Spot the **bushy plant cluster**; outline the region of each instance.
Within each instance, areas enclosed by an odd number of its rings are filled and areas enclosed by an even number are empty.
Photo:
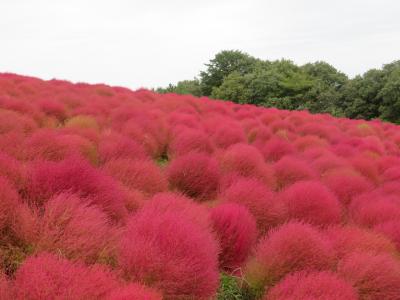
[[[47,81],[10,74],[0,74],[0,299],[94,299],[181,300],[236,299],[295,300],[324,299],[399,300],[400,294],[400,127],[379,121],[359,121],[300,111],[288,111],[172,94],[161,95],[145,90],[131,91],[124,88],[53,80]]]

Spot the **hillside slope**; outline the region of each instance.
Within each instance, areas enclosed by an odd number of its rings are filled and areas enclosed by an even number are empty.
[[[283,299],[400,299],[400,126],[379,121],[352,120],[301,111],[287,111],[173,94],[160,95],[146,90],[131,91],[125,88],[52,80],[48,81],[11,74],[0,74],[0,299]]]

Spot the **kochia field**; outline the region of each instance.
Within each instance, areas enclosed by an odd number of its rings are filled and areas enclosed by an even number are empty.
[[[338,118],[326,115],[234,104],[230,102],[170,94],[161,95],[145,90],[132,91],[125,88],[52,80],[48,81],[11,74],[0,74],[0,299],[131,299],[142,300],[171,299],[228,299],[305,300],[400,299],[400,127],[389,123]]]

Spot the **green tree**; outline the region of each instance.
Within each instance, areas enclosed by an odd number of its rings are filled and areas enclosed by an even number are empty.
[[[255,65],[259,60],[247,54],[237,50],[228,50],[219,52],[207,65],[206,63],[207,69],[201,72],[200,75],[201,82],[202,94],[209,97],[212,93],[213,89],[218,87],[222,84],[224,79],[230,74],[235,71],[242,75],[251,72],[254,68]]]
[[[171,84],[166,88],[160,88],[156,89],[156,92],[161,93],[167,93],[186,94],[190,94],[198,97],[202,96],[200,84],[200,81],[196,78],[192,80],[186,80],[180,81],[175,85]]]
[[[397,123],[400,123],[400,66],[391,71],[386,80],[385,84],[379,93],[382,100],[381,106],[378,108],[381,114],[381,118],[385,120]]]

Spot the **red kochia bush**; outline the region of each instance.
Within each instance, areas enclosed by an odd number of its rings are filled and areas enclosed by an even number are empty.
[[[260,232],[263,233],[282,222],[286,218],[284,207],[281,202],[277,201],[276,200],[272,191],[262,183],[254,179],[240,178],[222,193],[221,197],[223,201],[240,204],[246,207],[249,211],[256,218],[257,226]]]
[[[37,205],[41,205],[55,195],[64,192],[70,192],[76,194],[90,204],[95,204],[106,212],[109,216],[115,220],[120,220],[125,218],[127,213],[124,203],[126,197],[118,183],[105,174],[89,165],[86,161],[76,158],[72,158],[58,162],[41,161],[34,164],[32,168],[27,188],[27,193],[26,200],[32,204]]]
[[[394,220],[400,220],[400,201],[398,201],[397,197],[382,195],[376,195],[373,193],[366,193],[354,199],[351,204],[350,209],[352,218],[354,222],[358,224],[363,226],[372,227],[377,224],[387,221]]]
[[[316,225],[324,226],[340,222],[341,216],[341,206],[335,195],[327,188],[318,181],[300,181],[290,186],[280,194],[279,199],[286,205],[287,209],[288,217],[292,219],[297,219]]]
[[[188,129],[185,128],[174,136],[170,144],[169,143],[168,151],[169,157],[173,157],[186,154],[190,152],[199,152],[209,154],[211,154],[213,150],[210,140],[204,132],[200,130]]]
[[[277,282],[287,274],[293,272],[308,269],[322,270],[329,269],[333,266],[334,258],[334,252],[328,240],[315,228],[310,225],[297,222],[290,222],[277,229],[272,230],[265,238],[260,241],[255,251],[255,256],[248,262],[245,272],[245,276],[251,287],[261,291],[265,286],[269,287]]]
[[[171,188],[179,191],[190,197],[196,198],[202,200],[212,199],[216,194],[219,184],[220,174],[217,162],[207,155],[199,153],[190,153],[185,155],[178,157],[171,162],[167,170],[167,175]]]
[[[124,287],[119,288],[111,292],[111,294],[106,298],[109,300],[162,300],[162,295],[152,289],[149,288],[137,283],[132,283]]]
[[[217,206],[211,210],[211,219],[213,223],[213,227],[217,235],[221,248],[219,256],[220,267],[224,269],[233,271],[237,268],[241,266],[250,253],[258,234],[255,219],[244,206],[233,203],[228,203]]]
[[[67,260],[59,258],[54,255],[44,253],[37,256],[27,258],[17,271],[15,276],[14,287],[15,295],[14,299],[48,300],[57,299],[98,299],[105,298],[110,292],[118,287],[118,283],[110,271],[98,265],[94,265],[89,267],[79,263],[73,263]]]
[[[245,143],[246,141],[246,136],[244,131],[243,128],[235,124],[229,124],[231,125],[227,125],[219,127],[215,132],[212,137],[214,143],[218,148],[225,149],[234,144],[239,143]]]
[[[167,191],[167,181],[164,175],[161,171],[151,160],[118,159],[107,162],[104,166],[105,171],[131,189],[136,189],[142,192],[147,196],[151,196],[159,192]]]
[[[350,255],[338,264],[338,271],[340,275],[357,289],[360,297],[360,299],[382,299],[395,300],[399,299],[400,283],[400,264],[398,260],[386,254],[380,254],[376,255],[367,253],[355,253]]]
[[[278,190],[283,189],[288,186],[298,181],[305,180],[310,180],[316,177],[315,171],[311,169],[305,161],[299,159],[294,157],[287,156],[284,157],[274,164],[273,169],[274,167],[277,188]]]
[[[41,159],[45,160],[58,161],[65,159],[69,157],[79,155],[88,159],[93,163],[97,163],[97,153],[94,145],[87,139],[77,134],[56,132],[49,129],[36,131],[31,137],[26,140],[25,149],[25,157],[29,160],[36,160]]]
[[[12,292],[10,284],[5,274],[3,274],[0,270],[0,300],[7,300],[12,299]]]
[[[98,208],[94,206],[90,206],[77,196],[68,194],[60,194],[46,203],[43,214],[39,219],[39,229],[37,239],[34,243],[35,250],[40,252],[45,251],[60,253],[65,257],[76,260],[83,260],[88,263],[92,263],[111,254],[115,240],[115,232],[112,228],[106,215]]]
[[[142,160],[148,157],[143,146],[131,139],[127,137],[114,132],[110,132],[101,137],[98,147],[99,157],[102,162],[108,161],[112,159],[125,158],[130,158]]]
[[[328,300],[359,300],[357,291],[351,285],[335,274],[331,272],[323,271],[318,272],[314,271],[308,272],[302,271],[288,275],[268,292],[264,298],[266,300],[315,300],[319,299]]]
[[[327,237],[331,242],[335,250],[336,254],[339,258],[343,257],[354,251],[363,252],[369,252],[378,254],[383,253],[395,254],[396,250],[394,245],[389,239],[382,235],[370,230],[357,227],[353,226],[338,226],[329,228],[326,233]]]
[[[274,187],[274,180],[271,168],[265,163],[263,158],[261,154],[257,148],[251,145],[245,144],[235,144],[230,147],[224,152],[220,155],[220,165],[223,172],[228,173],[235,173],[243,177],[256,178],[271,187]]]
[[[295,153],[295,149],[293,145],[288,141],[282,138],[274,137],[273,136],[261,149],[261,151],[266,161],[277,161],[283,157]]]
[[[218,275],[217,244],[210,232],[189,219],[181,212],[168,211],[164,212],[143,209],[131,217],[121,241],[119,256],[119,264],[127,277],[131,280],[142,282],[161,291],[165,299],[208,299],[214,295],[218,286]]]
[[[10,225],[15,219],[16,215],[15,210],[19,205],[19,198],[18,194],[10,182],[4,177],[0,176],[0,232],[6,227]]]
[[[211,230],[211,225],[210,214],[207,208],[203,206],[189,198],[183,195],[182,195],[169,192],[165,193],[161,193],[157,194],[153,197],[147,201],[143,208],[146,212],[153,211],[154,213],[175,212],[179,212],[183,214],[187,218],[198,225],[207,230]]]
[[[327,173],[322,179],[325,184],[336,194],[338,198],[343,204],[348,205],[354,197],[362,193],[370,191],[374,188],[373,184],[365,178],[349,170],[333,170]]]
[[[397,251],[400,251],[400,220],[398,219],[394,220],[385,222],[379,224],[374,227],[374,230],[386,236],[387,237],[396,245]]]
[[[24,169],[22,163],[21,163],[12,157],[2,152],[0,152],[0,175],[3,176],[9,180],[15,187],[19,189],[22,188],[25,178],[25,174]]]

